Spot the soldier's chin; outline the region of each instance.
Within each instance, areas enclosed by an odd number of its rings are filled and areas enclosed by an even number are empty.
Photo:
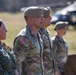
[[[7,38],[3,38],[0,40],[5,40]]]
[[[65,31],[64,36],[66,33]]]
[[[7,38],[5,37],[2,39],[5,40]]]
[[[40,24],[39,29],[43,27],[41,26]]]

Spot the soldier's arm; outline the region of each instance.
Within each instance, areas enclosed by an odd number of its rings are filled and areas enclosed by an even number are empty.
[[[53,52],[52,56],[53,55],[54,67],[55,72],[58,73],[59,69],[57,59],[57,52],[58,46],[57,48],[57,43],[54,39],[52,42],[52,52],[53,50],[52,54]]]
[[[55,74],[56,75],[61,75],[60,71],[56,71]]]
[[[17,69],[18,69],[20,74],[22,73],[22,61],[26,58],[30,48],[29,39],[23,36],[20,36],[16,38],[14,44],[14,48],[13,46],[14,53],[16,57]]]
[[[10,75],[5,71],[4,70],[1,65],[0,63],[0,75]]]
[[[30,43],[28,38],[24,36],[20,36],[15,39],[13,49],[14,53],[17,58],[18,59],[22,61],[26,58],[30,48]]]
[[[10,52],[9,50],[8,55],[9,53],[11,60],[12,58],[13,64],[13,66],[12,66],[14,70],[15,75],[19,75],[18,72],[16,65],[16,58],[13,52],[13,50]]]

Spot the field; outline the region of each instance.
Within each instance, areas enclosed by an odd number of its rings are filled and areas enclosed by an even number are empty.
[[[8,30],[6,40],[3,42],[5,42],[11,47],[13,47],[13,41],[16,36],[21,29],[25,27],[26,24],[24,20],[24,16],[23,18],[24,14],[22,13],[13,13],[15,14],[11,13],[6,13],[8,12],[4,13],[6,12],[1,12],[0,15],[0,19],[1,19],[5,22],[7,30]],[[76,30],[72,29],[74,28],[70,26],[68,29],[67,33],[64,37],[67,41],[68,42],[69,50],[69,54],[76,54]],[[49,32],[50,30],[51,37],[55,35],[55,31],[53,30],[54,26],[52,25],[48,27]]]

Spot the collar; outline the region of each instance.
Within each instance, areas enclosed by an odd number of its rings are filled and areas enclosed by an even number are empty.
[[[49,35],[49,34],[48,30],[44,29],[45,28],[40,28],[40,32],[41,30],[44,34]]]
[[[26,25],[26,27],[30,32],[31,36],[35,37],[36,39],[37,37],[38,36],[34,34],[34,33],[28,25]]]
[[[60,42],[64,42],[64,39],[59,37],[57,34],[56,37]]]

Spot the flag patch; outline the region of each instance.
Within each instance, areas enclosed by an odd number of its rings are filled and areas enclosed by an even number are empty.
[[[26,38],[21,37],[20,40],[20,41],[24,46],[26,42],[25,39]]]

